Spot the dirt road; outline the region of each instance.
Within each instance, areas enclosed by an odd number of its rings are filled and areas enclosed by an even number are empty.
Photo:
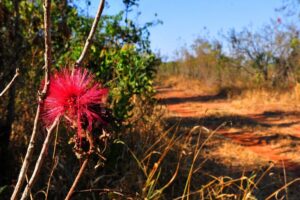
[[[228,99],[226,94],[223,91],[215,94],[208,94],[201,92],[194,92],[191,88],[181,89],[174,87],[159,87],[157,97],[161,104],[166,106],[168,111],[167,120],[171,122],[176,119],[180,121],[181,126],[192,127],[198,125],[202,125],[212,130],[214,130],[224,122],[227,124],[216,133],[229,139],[234,143],[240,145],[248,151],[253,152],[264,159],[274,162],[277,165],[284,165],[288,169],[294,169],[299,168],[300,164],[300,109],[294,104],[273,101],[266,103],[268,101],[247,101],[236,98],[232,98]]]

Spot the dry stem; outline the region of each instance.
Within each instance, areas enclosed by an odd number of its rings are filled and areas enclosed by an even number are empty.
[[[139,194],[133,194],[129,192],[120,191],[107,188],[100,189],[96,189],[90,188],[91,189],[86,189],[73,192],[75,193],[73,194],[84,193],[91,193],[95,192],[100,194],[99,195],[103,194],[104,193],[112,193],[120,197],[122,197],[122,199],[143,199],[137,195]]]
[[[84,161],[74,181],[65,199],[65,200],[69,200],[71,197],[81,177],[84,171],[87,166],[89,159],[90,155],[94,152],[94,139],[91,133],[87,131],[86,134],[89,144],[89,150],[87,154],[87,158]]]
[[[87,157],[84,161],[74,181],[65,199],[66,200],[70,200],[71,197],[81,177],[84,171],[87,166],[89,158]]]
[[[2,97],[6,91],[10,88],[15,80],[19,75],[19,68],[17,68],[14,76],[12,79],[0,94],[0,97]]]
[[[53,175],[54,171],[58,164],[58,156],[56,156],[56,151],[58,139],[58,133],[59,123],[58,123],[55,135],[54,145],[53,149],[52,162],[52,167],[48,180],[46,192],[45,196],[45,200],[48,200],[48,196],[50,188],[51,183],[51,179]]]
[[[88,48],[89,50],[91,43],[92,45],[92,39],[94,35],[98,24],[102,13],[104,8],[105,0],[101,0],[101,2],[99,4],[97,12],[95,18],[93,22],[92,27],[89,34],[84,46],[83,50],[79,58],[76,62],[75,67],[81,66],[83,61],[87,54]]]
[[[47,154],[48,147],[51,139],[54,128],[58,125],[59,118],[56,118],[56,119],[49,129],[47,131],[47,135],[44,141],[43,146],[38,159],[35,166],[33,173],[28,183],[25,188],[21,198],[21,200],[23,200],[27,198],[33,186],[37,179],[42,166],[44,160]]]
[[[47,92],[49,81],[49,72],[51,65],[51,44],[50,23],[50,18],[51,0],[45,0],[44,3],[44,20],[45,42],[45,55],[44,53],[45,60],[45,64],[44,68],[45,76],[44,80],[45,82],[41,95],[39,95],[39,102],[43,100]],[[37,108],[36,114],[34,122],[33,129],[31,136],[30,142],[28,146],[25,158],[21,168],[16,186],[13,193],[11,197],[11,200],[16,200],[24,182],[25,176],[27,172],[32,156],[35,145],[36,138],[37,134],[37,129],[40,113],[40,103],[39,103]]]

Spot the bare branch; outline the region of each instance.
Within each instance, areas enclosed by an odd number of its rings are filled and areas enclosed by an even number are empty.
[[[143,199],[137,194],[133,194],[129,192],[120,191],[107,188],[99,189],[95,188],[97,189],[89,188],[91,189],[87,189],[76,191],[74,192],[74,196],[75,194],[84,193],[99,193],[99,195],[103,194],[112,193],[118,196],[123,198],[124,199]]]
[[[104,8],[105,0],[101,0],[101,2],[99,4],[97,12],[88,37],[86,41],[82,52],[78,60],[76,61],[75,66],[76,67],[81,66],[83,61],[86,56],[91,44],[92,44],[92,39],[94,35],[99,21]]]
[[[70,200],[73,193],[82,175],[84,171],[87,166],[89,159],[90,158],[86,158],[81,166],[79,171],[69,191],[65,199],[66,200]]]
[[[45,196],[45,200],[48,200],[48,196],[51,184],[51,181],[54,171],[58,164],[58,160],[59,160],[57,155],[56,154],[58,135],[58,131],[59,125],[58,123],[55,135],[54,145],[53,150],[52,163],[52,167],[48,180],[46,192]]]
[[[15,80],[19,75],[19,68],[17,68],[14,76],[12,79],[0,94],[0,97],[2,97],[6,91],[10,88]]]
[[[84,171],[87,166],[89,159],[90,155],[94,153],[94,140],[92,135],[88,130],[86,133],[89,144],[89,150],[87,154],[87,156],[82,165],[69,191],[65,199],[66,200],[70,200],[77,185]]]
[[[37,179],[42,166],[44,160],[47,154],[48,147],[51,139],[54,128],[58,125],[59,119],[60,118],[56,118],[56,119],[49,129],[47,131],[47,135],[44,141],[43,146],[38,159],[35,166],[33,173],[28,183],[25,188],[21,198],[21,200],[23,200],[27,198],[33,186]]]
[[[41,108],[40,104],[43,100],[47,92],[48,87],[49,83],[49,72],[51,65],[51,40],[50,25],[51,21],[50,20],[51,0],[45,0],[44,3],[44,21],[45,43],[45,55],[44,53],[45,63],[44,69],[45,75],[44,82],[45,82],[41,95],[39,95],[39,103],[37,109],[32,132],[30,141],[27,150],[25,158],[21,168],[16,186],[13,193],[11,197],[11,200],[16,200],[24,182],[27,171],[32,157],[36,139],[38,122],[39,121]]]
[[[51,24],[50,12],[51,8],[51,0],[45,0],[44,3],[44,23],[45,41],[45,51],[44,55],[45,63],[44,69],[45,77],[44,79],[45,83],[42,91],[42,95],[43,95],[40,100],[42,100],[47,92],[49,81],[49,74],[51,66],[51,58],[52,60],[51,51],[51,30],[50,32]]]
[[[18,195],[21,189],[24,182],[29,165],[31,161],[32,156],[35,144],[36,136],[37,136],[36,131],[40,113],[40,103],[37,108],[36,114],[34,122],[34,125],[30,141],[28,145],[28,146],[25,158],[23,162],[22,167],[19,174],[18,180],[13,193],[11,197],[11,200],[15,200],[18,199]]]

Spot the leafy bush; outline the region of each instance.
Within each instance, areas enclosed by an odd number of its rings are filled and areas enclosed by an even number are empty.
[[[143,54],[139,53],[133,45],[125,45],[119,50],[109,50],[102,54],[103,61],[97,69],[96,67],[98,77],[102,80],[104,80],[110,77],[110,80],[106,80],[107,85],[111,90],[111,99],[113,111],[115,116],[119,119],[125,119],[129,117],[134,106],[135,101],[132,100],[136,95],[142,98],[139,99],[151,101],[153,97],[154,91],[153,85],[153,81],[155,74],[155,65],[158,60],[153,54]]]
[[[161,22],[157,21],[146,23],[144,26],[140,27],[126,17],[126,12],[121,12],[114,16],[103,16],[98,27],[100,31],[95,34],[95,38],[91,47],[87,61],[83,64],[95,73],[100,81],[110,88],[110,101],[114,116],[119,120],[123,120],[127,119],[131,116],[131,112],[134,107],[133,97],[136,96],[143,100],[152,101],[154,92],[153,84],[153,80],[156,72],[155,68],[159,65],[160,60],[150,49],[149,33],[148,28]],[[79,27],[74,33],[67,45],[67,50],[58,58],[57,67],[63,66],[73,62],[79,57],[87,31],[90,27],[91,19],[80,16],[77,16],[76,27]]]

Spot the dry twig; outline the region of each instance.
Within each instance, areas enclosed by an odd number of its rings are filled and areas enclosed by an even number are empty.
[[[99,189],[95,189],[91,188],[89,189],[81,190],[73,192],[75,193],[73,194],[86,193],[99,193],[99,195],[106,194],[114,194],[120,197],[122,197],[122,199],[138,199],[142,200],[143,198],[137,195],[139,194],[135,193],[137,194],[133,194],[129,192],[120,191],[107,188]]]
[[[42,92],[39,96],[39,101],[40,103],[44,99],[47,92],[48,87],[49,83],[49,72],[51,65],[51,47],[50,20],[51,0],[45,0],[44,3],[44,15],[45,47],[45,55],[44,53],[45,60],[45,64],[44,68],[45,76],[44,81],[45,83]],[[39,121],[41,108],[39,103],[37,109],[32,132],[30,141],[27,150],[25,158],[21,168],[16,186],[13,193],[11,197],[11,200],[16,200],[24,182],[25,176],[27,172],[32,156],[35,145],[36,138],[37,134],[37,130],[38,122]]]
[[[87,166],[89,160],[88,156],[84,161],[80,168],[80,169],[70,189],[65,199],[66,200],[70,200],[73,193],[82,175],[84,171]]]
[[[94,139],[92,134],[90,132],[86,132],[87,139],[89,143],[89,151],[87,152],[87,156],[84,161],[80,168],[76,177],[65,199],[66,200],[70,200],[80,179],[83,174],[83,173],[87,166],[90,156],[94,153],[95,149]]]
[[[83,50],[79,58],[76,62],[75,67],[81,66],[83,61],[87,54],[89,48],[92,43],[92,39],[94,35],[98,24],[102,13],[104,8],[105,0],[101,0],[100,4],[99,4],[97,12],[89,34],[84,46]]]
[[[43,146],[38,159],[35,166],[33,173],[28,183],[25,188],[21,198],[21,200],[23,200],[27,198],[33,186],[37,179],[42,166],[44,160],[47,154],[48,147],[51,139],[54,128],[58,125],[59,118],[58,117],[47,131],[47,135],[44,141]]]
[[[0,94],[0,97],[2,97],[6,91],[10,88],[15,80],[19,75],[19,68],[17,68],[14,76],[12,79]]]
[[[56,129],[56,130],[54,142],[53,152],[52,161],[52,168],[48,179],[47,188],[45,194],[46,192],[45,196],[45,200],[48,200],[48,196],[51,184],[51,179],[53,175],[54,171],[57,166],[59,161],[57,160],[59,160],[57,155],[56,154],[58,135],[59,122]]]
[[[71,197],[81,177],[84,171],[87,166],[89,159],[90,155],[94,152],[94,140],[92,134],[88,132],[86,132],[86,134],[89,144],[89,150],[87,154],[87,156],[80,168],[80,169],[70,189],[65,199],[66,200],[70,200]]]

